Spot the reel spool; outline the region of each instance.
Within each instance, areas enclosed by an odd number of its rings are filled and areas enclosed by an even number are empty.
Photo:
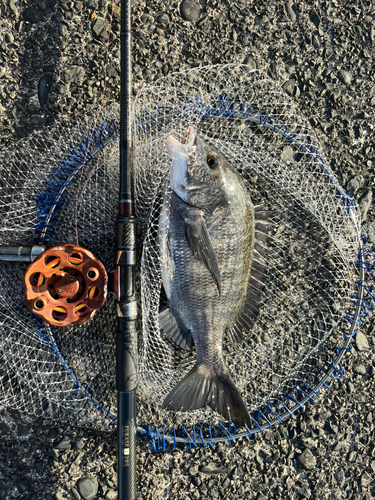
[[[102,263],[89,251],[79,246],[68,244],[51,247],[41,253],[28,268],[25,275],[25,298],[28,308],[35,314],[51,325],[63,327],[75,324],[81,324],[92,318],[103,305],[107,295],[108,276]]]

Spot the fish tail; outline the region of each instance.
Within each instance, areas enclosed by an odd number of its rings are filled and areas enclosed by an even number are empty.
[[[210,368],[203,365],[196,365],[193,369],[172,389],[163,402],[163,409],[175,411],[189,411],[209,406],[220,414],[226,419],[239,426],[246,424],[250,427],[251,423],[249,415],[244,402],[236,386],[227,371],[221,369],[216,373]]]

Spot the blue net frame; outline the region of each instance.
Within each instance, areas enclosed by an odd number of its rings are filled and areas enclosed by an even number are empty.
[[[344,335],[344,346],[335,346],[329,360],[325,361],[324,365],[316,367],[316,373],[308,373],[309,380],[303,380],[286,393],[250,415],[253,426],[240,431],[231,421],[225,426],[219,422],[214,428],[210,425],[193,425],[190,431],[183,427],[177,432],[175,428],[168,430],[163,426],[160,430],[157,426],[143,425],[136,426],[138,435],[149,439],[153,451],[164,451],[168,446],[187,445],[191,448],[215,446],[216,443],[226,441],[233,443],[236,439],[255,436],[295,415],[307,405],[321,398],[321,391],[325,389],[332,390],[332,384],[345,377],[345,371],[341,363],[345,354],[351,351],[351,344],[354,337],[365,324],[365,320],[374,308],[375,294],[375,246],[364,236],[358,242],[358,255],[355,262],[359,276],[355,283],[355,291],[351,297],[351,302],[355,308],[354,312],[346,312],[344,318],[350,325],[349,332]],[[118,132],[113,118],[108,125],[104,123],[79,145],[63,161],[57,172],[53,174],[44,193],[37,198],[36,205],[38,220],[35,230],[35,243],[50,245],[56,235],[53,229],[59,223],[58,216],[62,208],[69,198],[68,188],[79,177],[82,167],[93,159],[95,155],[118,137]],[[198,95],[191,99],[186,99],[185,106],[179,109],[154,106],[154,110],[144,110],[149,119],[157,124],[158,129],[163,127],[162,117],[166,114],[177,115],[182,113],[186,106],[194,105],[201,116],[208,119],[213,116],[221,118],[241,118],[271,130],[299,148],[317,163],[326,176],[329,183],[334,185],[349,216],[354,208],[354,198],[338,185],[337,181],[317,149],[307,145],[296,134],[289,132],[289,127],[268,115],[230,99],[228,95],[219,94],[214,105],[208,108]],[[83,394],[108,423],[108,428],[116,428],[116,418],[110,406],[97,400],[87,384],[81,383],[61,352],[57,339],[56,330],[35,317],[35,323],[40,340],[48,345],[55,357],[72,380],[73,388]],[[148,131],[146,123],[136,116],[146,135]]]

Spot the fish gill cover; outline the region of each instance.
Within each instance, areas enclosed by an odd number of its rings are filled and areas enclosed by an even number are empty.
[[[162,409],[163,402],[170,392],[195,365],[196,351],[194,341],[189,349],[183,349],[159,328],[159,314],[168,304],[162,285],[163,256],[160,247],[160,219],[162,208],[169,207],[172,193],[168,180],[172,163],[166,142],[169,135],[181,142],[188,127],[192,127],[205,142],[221,153],[242,178],[254,206],[262,206],[267,215],[267,232],[263,282],[259,296],[259,313],[247,321],[237,321],[235,338],[226,332],[223,339],[224,361],[249,413],[253,433],[272,420],[278,421],[302,406],[300,400],[317,398],[322,388],[344,373],[340,361],[359,325],[371,307],[372,281],[363,274],[372,268],[373,253],[362,246],[360,216],[355,200],[343,190],[332,173],[314,132],[293,103],[274,82],[241,66],[228,65],[200,68],[170,75],[138,93],[134,106],[134,169],[139,252],[138,283],[140,309],[139,330],[139,380],[137,410],[138,429],[154,438],[171,433],[174,439],[182,431],[191,443],[199,435],[211,440],[215,428],[232,435],[233,427],[209,406],[184,413]],[[84,138],[90,135],[90,119],[73,127],[56,124],[48,133],[31,136],[18,148],[2,154],[0,166],[3,181],[0,191],[0,244],[30,245],[33,240],[50,246],[75,241],[74,214],[77,184],[86,150],[90,151],[83,173],[78,204],[78,232],[80,245],[89,249],[111,270],[115,252],[114,223],[117,207],[118,144],[116,140],[118,109],[114,107],[104,109],[101,126],[90,142]],[[113,299],[109,298],[101,311],[88,324],[58,329],[52,328],[31,317],[23,301],[22,281],[25,268],[1,264],[0,283],[1,372],[0,391],[4,406],[62,418],[74,414],[83,424],[103,427],[114,424],[116,401],[114,356],[116,323]]]

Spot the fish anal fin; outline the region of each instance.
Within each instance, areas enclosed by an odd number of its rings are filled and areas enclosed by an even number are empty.
[[[221,291],[221,278],[215,251],[213,247],[203,217],[200,215],[185,218],[185,234],[189,247],[194,255],[196,255],[204,264],[211,274],[218,288],[220,295]]]
[[[191,335],[190,331],[179,325],[175,317],[171,312],[168,307],[159,313],[159,327],[162,332],[164,337],[171,341],[175,344],[182,349],[187,350],[191,349]]]
[[[163,402],[163,409],[174,411],[181,411],[185,412],[209,406],[223,416],[226,420],[231,421],[236,425],[251,425],[250,417],[243,400],[238,390],[228,372],[219,370],[217,374],[211,369],[202,365],[196,365],[193,369],[172,389]]]

